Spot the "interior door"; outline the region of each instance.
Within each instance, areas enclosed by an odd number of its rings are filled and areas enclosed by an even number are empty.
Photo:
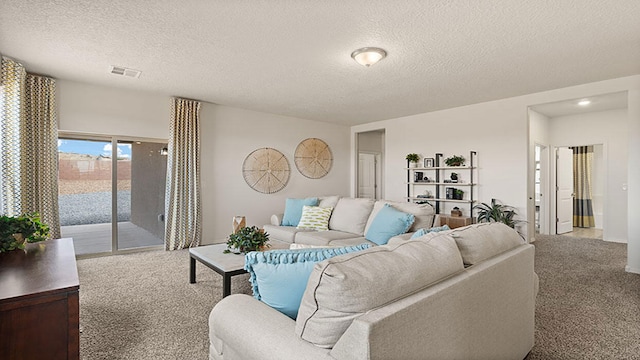
[[[561,234],[573,231],[573,200],[574,196],[573,187],[573,151],[568,148],[557,148],[556,177],[557,192],[556,196],[557,234]]]
[[[358,197],[365,198],[375,199],[376,189],[376,156],[373,154],[359,153],[358,180]]]

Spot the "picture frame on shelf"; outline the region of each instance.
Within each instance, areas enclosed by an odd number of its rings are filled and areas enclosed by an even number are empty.
[[[424,166],[425,168],[429,168],[434,167],[434,158],[424,158]]]

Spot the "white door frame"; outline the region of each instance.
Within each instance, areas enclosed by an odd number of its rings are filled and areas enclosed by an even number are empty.
[[[550,198],[549,163],[550,153],[549,151],[550,147],[546,145],[535,143],[534,147],[540,147],[540,185],[541,199],[539,204],[540,210],[540,226],[539,233],[548,235],[551,221],[551,217],[549,216]],[[535,202],[535,183],[534,185],[534,204]],[[534,182],[535,180],[535,169],[534,171]]]

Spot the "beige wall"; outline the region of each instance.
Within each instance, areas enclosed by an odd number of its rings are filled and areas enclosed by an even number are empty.
[[[528,106],[622,91],[629,91],[629,106],[627,115],[628,133],[628,190],[627,194],[628,212],[628,261],[627,270],[640,273],[640,224],[632,215],[640,213],[640,156],[640,75],[635,75],[500,100],[377,122],[351,127],[352,140],[360,132],[381,129],[386,129],[385,172],[384,183],[386,198],[401,201],[406,195],[405,155],[412,151],[424,157],[440,152],[448,155],[476,150],[478,154],[479,174],[478,199],[483,202],[495,198],[516,207],[522,219],[527,220],[526,229],[527,234],[533,234],[534,215],[532,211],[534,198],[533,177],[530,149]],[[351,155],[351,194],[355,193],[355,178],[356,148],[352,144]]]
[[[628,153],[628,132],[627,109],[619,110],[605,111],[550,118],[549,123],[549,144],[555,147],[603,144],[605,183],[604,190],[605,194],[603,208],[603,238],[608,241],[627,242],[627,213]],[[598,194],[594,187],[594,203]],[[555,166],[552,160],[551,165],[552,171]],[[552,204],[556,202],[553,196]]]
[[[202,145],[202,187],[204,223],[203,222],[204,241],[208,243],[220,241],[232,231],[232,216],[243,215],[247,217],[247,225],[262,225],[269,222],[270,214],[284,212],[284,204],[287,197],[300,197],[335,194],[349,196],[349,128],[326,123],[263,113],[207,103],[203,105],[201,113]],[[272,194],[262,194],[253,190],[247,185],[242,176],[242,165],[246,156],[254,150],[266,147],[276,148],[288,158],[291,174],[288,185],[282,191]],[[322,179],[309,179],[300,174],[294,165],[294,152],[300,141],[310,137],[323,139],[331,148],[334,160],[331,171]]]
[[[201,110],[201,146],[203,229],[203,243],[221,242],[231,231],[232,216],[237,215],[246,215],[248,225],[260,226],[268,222],[271,214],[284,211],[284,204],[287,197],[300,197],[335,194],[349,195],[349,128],[328,123],[257,112],[207,103],[203,103]],[[58,80],[59,126],[62,131],[167,139],[170,113],[170,96],[92,85],[68,81]],[[284,153],[289,161],[291,175],[288,185],[280,192],[273,194],[261,194],[248,187],[242,176],[242,163],[249,152],[262,147],[273,147]],[[309,179],[301,175],[295,167],[293,155],[299,142],[310,137],[320,138],[329,144],[333,153],[334,163],[328,175],[320,179]]]

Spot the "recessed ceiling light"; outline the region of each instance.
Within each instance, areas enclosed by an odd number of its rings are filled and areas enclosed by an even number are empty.
[[[584,99],[586,100],[582,100],[578,102],[578,105],[582,106],[586,106],[590,104],[591,102],[590,100]]]

